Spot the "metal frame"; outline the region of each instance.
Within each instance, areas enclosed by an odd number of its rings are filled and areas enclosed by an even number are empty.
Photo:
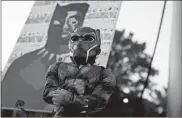
[[[182,117],[182,1],[173,1],[173,8],[172,21],[171,40],[170,54],[169,67],[169,76],[168,93],[168,101],[167,116],[170,117]]]

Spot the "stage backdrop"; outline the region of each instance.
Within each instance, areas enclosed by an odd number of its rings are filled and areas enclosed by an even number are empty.
[[[45,75],[48,68],[50,64],[52,64],[58,60],[61,60],[66,62],[70,61],[68,50],[68,44],[69,32],[71,32],[75,29],[82,26],[89,26],[93,28],[97,28],[101,30],[101,34],[102,44],[101,46],[102,52],[97,59],[96,63],[103,66],[106,66],[111,48],[113,38],[118,14],[120,10],[121,1],[77,1],[72,2],[64,1],[36,1],[32,9],[23,29],[15,46],[7,64],[3,72],[2,89],[2,106],[4,107],[13,108],[18,107],[17,102],[22,103],[22,106],[27,109],[42,110],[46,109],[51,110],[47,104],[43,100],[42,96],[45,83]]]

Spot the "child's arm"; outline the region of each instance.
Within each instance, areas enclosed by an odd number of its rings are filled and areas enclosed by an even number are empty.
[[[105,69],[101,72],[101,75],[102,81],[96,86],[94,90],[90,95],[84,96],[76,96],[75,94],[75,98],[73,102],[73,103],[77,103],[75,104],[80,105],[84,107],[89,111],[87,112],[97,112],[103,110],[108,103],[112,94],[114,93],[116,85],[116,80],[114,75],[109,71]]]
[[[62,62],[57,62],[49,66],[46,76],[46,81],[44,90],[43,94],[43,98],[45,102],[49,104],[53,104],[52,97],[53,99],[52,95],[51,95],[54,90],[58,89],[60,81],[58,78],[58,70],[59,66],[61,63]]]

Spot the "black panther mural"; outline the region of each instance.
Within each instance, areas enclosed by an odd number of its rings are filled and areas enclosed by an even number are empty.
[[[69,32],[71,32],[75,29],[82,26],[84,21],[85,16],[88,10],[89,6],[87,3],[74,3],[64,6],[57,5],[54,11],[50,24],[48,31],[47,40],[47,42],[43,48],[37,50],[24,55],[13,62],[7,71],[2,82],[2,106],[11,107],[15,105],[18,100],[20,100],[24,101],[24,108],[35,109],[44,109],[47,104],[45,103],[44,102],[42,97],[45,80],[45,74],[50,64],[54,63],[56,60],[57,55],[68,53],[68,42]]]

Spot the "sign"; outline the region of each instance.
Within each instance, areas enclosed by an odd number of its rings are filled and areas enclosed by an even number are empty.
[[[15,47],[3,72],[2,89],[2,106],[4,107],[15,108],[17,101],[23,101],[23,107],[27,109],[42,110],[48,109],[48,105],[43,100],[43,96],[42,96],[44,88],[46,72],[50,64],[55,63],[58,59],[64,61],[70,61],[69,58],[68,42],[69,34],[68,32],[70,32],[79,27],[85,26],[89,26],[93,28],[101,29],[101,41],[102,43],[101,48],[102,52],[98,57],[96,63],[102,66],[106,67],[114,35],[117,18],[119,11],[120,11],[121,1],[56,1],[36,1],[28,18]]]

